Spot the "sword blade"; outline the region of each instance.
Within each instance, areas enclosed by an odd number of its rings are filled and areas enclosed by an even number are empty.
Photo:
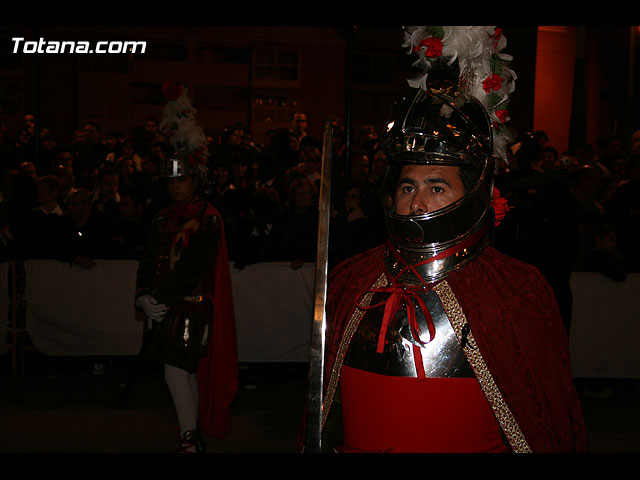
[[[323,395],[324,360],[326,321],[326,314],[325,310],[327,287],[330,208],[331,171],[332,149],[332,121],[327,120],[324,127],[322,162],[319,198],[319,217],[315,283],[314,315],[312,329],[310,352],[309,383],[305,452],[312,453],[318,453],[321,449],[322,405]]]

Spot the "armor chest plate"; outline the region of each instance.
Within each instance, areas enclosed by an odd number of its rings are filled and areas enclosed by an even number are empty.
[[[414,307],[422,345],[414,339],[408,321],[406,306],[399,310],[388,327],[383,353],[377,353],[378,336],[380,332],[384,310],[383,307],[369,310],[362,320],[352,340],[344,363],[351,367],[383,375],[417,377],[415,362],[414,347],[420,348],[425,373],[427,377],[474,377],[474,373],[467,360],[437,294],[430,290],[421,296],[428,309],[435,327],[435,337],[430,340],[426,321],[423,313],[419,307]],[[372,300],[372,305],[380,300],[377,293]]]

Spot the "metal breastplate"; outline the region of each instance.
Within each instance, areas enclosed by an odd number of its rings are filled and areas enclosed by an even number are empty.
[[[421,296],[431,315],[435,328],[434,338],[430,342],[426,320],[420,308],[415,306],[417,323],[421,332],[420,339],[425,345],[421,345],[414,339],[408,322],[406,306],[399,310],[388,327],[383,353],[377,353],[378,336],[380,331],[384,311],[383,307],[367,311],[352,339],[345,361],[347,366],[383,375],[417,377],[413,348],[415,344],[420,350],[426,377],[475,377],[474,373],[467,360],[437,294],[431,290]],[[372,300],[372,305],[381,300],[377,293]]]

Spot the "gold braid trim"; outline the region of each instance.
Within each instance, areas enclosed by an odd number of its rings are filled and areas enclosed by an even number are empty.
[[[459,340],[464,348],[464,352],[496,417],[511,447],[515,453],[531,453],[531,449],[508,406],[504,400],[480,352],[470,329],[466,333],[463,339],[463,329],[469,328],[466,318],[450,286],[445,280],[432,287],[439,298]]]
[[[364,315],[365,311],[359,308],[355,308],[343,333],[341,341],[331,373],[323,403],[323,415],[321,428],[324,428],[337,388],[346,351]],[[383,273],[373,285],[372,290],[387,285],[386,275]],[[373,292],[369,292],[363,298],[359,306],[365,307],[369,305],[373,296]]]

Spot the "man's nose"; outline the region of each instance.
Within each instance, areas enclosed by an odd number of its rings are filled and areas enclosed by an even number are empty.
[[[417,193],[413,199],[411,207],[411,214],[424,214],[430,211],[429,203],[425,195],[421,193]]]

